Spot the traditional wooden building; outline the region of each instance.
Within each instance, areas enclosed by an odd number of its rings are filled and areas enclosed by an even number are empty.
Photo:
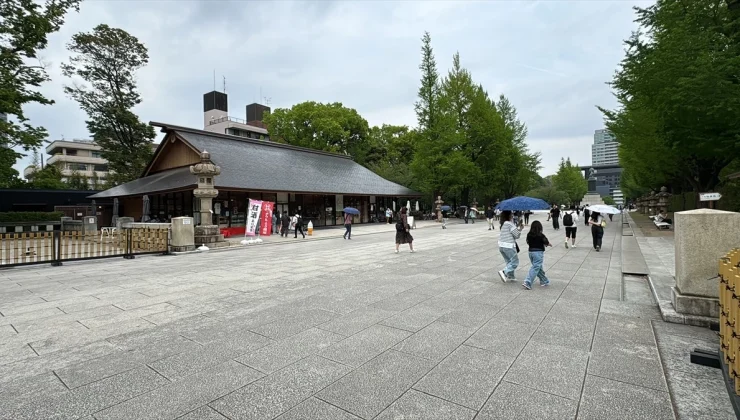
[[[214,163],[221,167],[221,174],[214,179],[219,193],[213,204],[214,223],[224,228],[243,227],[249,198],[275,202],[277,211],[301,212],[306,222],[312,221],[315,226],[342,225],[343,207],[355,207],[362,213],[354,219],[358,223],[365,223],[382,218],[386,208],[397,210],[409,200],[416,200],[421,194],[387,180],[355,162],[348,156],[260,140],[153,122],[153,126],[161,128],[165,136],[141,178],[93,195],[93,199],[118,199],[119,216],[165,220],[179,216],[198,216],[193,193],[197,179],[188,171],[191,164],[199,163],[201,151],[208,151]],[[143,214],[145,196],[148,201],[148,214]]]

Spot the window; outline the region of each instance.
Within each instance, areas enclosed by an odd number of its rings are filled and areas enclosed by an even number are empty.
[[[68,169],[74,171],[87,171],[88,169],[86,164],[76,163],[68,163],[67,168]]]
[[[108,172],[109,170],[108,165],[104,164],[97,164],[99,165],[94,165],[94,170],[97,172]]]
[[[91,157],[96,158],[102,158],[102,156],[101,152],[97,151],[92,151],[91,153]]]
[[[66,155],[71,156],[77,156],[77,150],[75,149],[66,149]]]

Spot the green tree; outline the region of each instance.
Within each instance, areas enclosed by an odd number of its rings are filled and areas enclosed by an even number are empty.
[[[272,139],[287,144],[319,150],[346,154],[351,156],[360,164],[366,164],[367,156],[369,151],[367,142],[369,127],[367,121],[359,115],[356,110],[344,107],[341,103],[334,103],[326,104],[309,101],[294,105],[291,109],[279,108],[264,118],[264,122],[268,127]]]
[[[0,112],[9,115],[8,121],[0,120],[0,136],[9,148],[3,150],[0,159],[0,185],[9,185],[19,182],[18,173],[12,167],[18,157],[23,155],[12,150],[18,147],[26,151],[39,147],[47,136],[47,132],[42,126],[33,126],[25,115],[23,107],[29,104],[49,105],[54,103],[35,88],[50,80],[45,70],[45,66],[38,57],[38,51],[43,50],[48,44],[48,35],[58,31],[64,22],[64,18],[69,10],[78,10],[79,0],[47,0],[43,5],[36,1],[24,0],[2,0],[0,4]]]
[[[19,186],[24,182],[20,179],[18,171],[12,168],[16,161],[16,153],[8,148],[0,147],[0,188],[15,188]]]
[[[87,83],[65,86],[65,92],[79,103],[81,108],[88,114],[87,127],[97,144],[102,147],[101,154],[108,162],[111,172],[109,176],[112,183],[123,183],[136,179],[141,176],[153,153],[151,145],[155,136],[154,128],[140,121],[132,109],[142,101],[136,87],[135,72],[149,63],[147,48],[135,37],[123,30],[102,24],[95,27],[91,33],[79,33],[74,35],[68,49],[76,55],[70,57],[69,63],[62,65],[63,74],[68,77],[79,77]]]
[[[103,184],[99,176],[96,171],[93,171],[93,175],[89,179],[89,186],[91,190],[99,191],[101,188]]]
[[[62,173],[56,165],[47,165],[43,168],[35,172],[33,178],[29,184],[30,187],[36,189],[61,190],[68,189],[68,185],[62,180]]]
[[[610,196],[604,196],[603,198],[602,196],[602,201],[607,205],[613,206],[615,203],[614,199]]]
[[[587,182],[578,166],[572,164],[569,158],[565,159],[561,159],[558,171],[553,178],[553,181],[555,188],[566,193],[568,197],[567,203],[570,204],[578,202],[584,197],[588,190]]]
[[[67,178],[66,183],[68,189],[73,190],[88,190],[89,186],[86,177],[81,174],[76,170],[73,170]]]
[[[545,201],[550,204],[556,204],[558,205],[567,204],[569,200],[566,192],[559,190],[553,186],[544,186],[528,191],[524,195],[535,198],[539,198]]]
[[[501,183],[504,197],[509,198],[520,195],[534,187],[538,178],[537,172],[540,168],[541,157],[538,152],[530,152],[526,140],[528,132],[525,124],[519,120],[516,108],[511,103],[504,95],[500,95],[499,100],[496,104],[497,109],[503,118],[504,126],[504,135],[508,145],[503,151],[505,160],[505,169],[502,174],[503,178]]]
[[[414,148],[414,137],[418,134],[406,126],[396,126],[384,124],[380,127],[375,126],[370,129],[368,139],[368,152],[366,166],[374,172],[384,178],[410,188],[414,188],[414,178],[410,168],[410,163],[413,158]]]
[[[620,104],[616,110],[603,110],[607,125],[620,141],[620,160],[625,169],[623,187],[631,196],[666,183],[675,190],[712,191],[720,182],[720,174],[740,153],[740,87],[737,70],[740,66],[740,19],[733,15],[723,0],[690,1],[662,0],[647,8],[636,8],[640,29],[626,41],[626,54],[611,84]]]

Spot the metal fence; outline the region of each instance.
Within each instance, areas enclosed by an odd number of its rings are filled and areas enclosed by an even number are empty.
[[[735,393],[740,396],[740,249],[735,249],[719,260],[719,268],[720,280],[719,289],[720,311],[720,346],[724,361],[726,365],[729,378],[733,380]]]
[[[72,261],[116,257],[131,259],[138,255],[144,254],[167,253],[169,246],[169,229],[155,228],[138,228],[125,228],[115,232],[88,231],[90,232],[57,230],[45,232],[29,232],[0,234],[0,267],[6,267],[35,264],[48,263],[58,267],[65,261]]]

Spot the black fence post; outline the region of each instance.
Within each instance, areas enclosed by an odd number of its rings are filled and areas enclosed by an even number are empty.
[[[62,266],[61,255],[61,231],[54,230],[52,237],[52,252],[53,256],[51,264],[54,267]]]
[[[133,255],[132,234],[133,229],[129,228],[128,228],[124,231],[126,231],[126,248],[124,254],[124,259],[135,259],[135,256]]]

